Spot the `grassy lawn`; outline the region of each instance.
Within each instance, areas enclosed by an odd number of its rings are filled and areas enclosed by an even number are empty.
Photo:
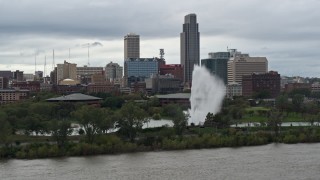
[[[253,115],[247,114],[245,114],[241,120],[238,122],[265,122],[269,119],[267,117],[262,115],[257,115],[259,114],[255,112]],[[300,113],[290,113],[289,112],[288,117],[286,113],[284,113],[285,117],[284,116],[283,122],[304,122],[306,121]]]
[[[245,109],[247,110],[245,111],[255,111],[255,112],[259,110],[266,110],[266,111],[270,110],[270,108],[262,107],[249,107]]]
[[[297,113],[289,113],[288,116],[283,119],[284,122],[302,122],[306,121],[302,116],[301,114]]]
[[[11,137],[10,135],[10,140],[12,140],[12,142],[19,142],[23,143],[32,142],[32,143],[39,142],[45,142],[56,141],[52,138],[54,137],[49,136],[45,136],[41,135],[37,136],[18,135],[12,135]],[[81,136],[68,136],[68,140],[75,141],[77,141],[81,139],[83,137]]]
[[[267,121],[267,117],[264,117],[256,115],[251,115],[253,116],[248,115],[244,115],[243,118],[238,122],[265,122]]]
[[[40,142],[53,141],[52,137],[48,136],[41,136],[43,135],[35,136],[19,135],[13,135],[10,137],[13,142]]]

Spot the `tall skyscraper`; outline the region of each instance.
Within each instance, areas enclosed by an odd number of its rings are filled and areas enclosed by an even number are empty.
[[[184,83],[187,84],[191,84],[192,80],[192,74],[194,67],[194,65],[199,65],[200,57],[200,34],[198,30],[198,25],[197,21],[196,14],[189,14],[185,16],[183,27],[183,31],[180,35],[180,43],[181,63],[184,67]]]
[[[129,58],[140,58],[140,40],[139,35],[137,35],[133,33],[128,33],[124,38],[124,60],[128,59]]]

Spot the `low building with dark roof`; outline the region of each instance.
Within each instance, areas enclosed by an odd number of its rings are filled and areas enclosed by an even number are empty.
[[[99,104],[102,99],[97,97],[87,95],[79,93],[73,93],[75,94],[65,95],[67,96],[62,96],[54,98],[47,99],[46,101],[51,102],[83,102],[89,104]]]
[[[178,93],[174,94],[158,95],[156,95],[154,96],[158,98],[161,105],[161,106],[169,104],[178,104],[184,106],[190,107],[190,98],[191,94],[189,93]]]

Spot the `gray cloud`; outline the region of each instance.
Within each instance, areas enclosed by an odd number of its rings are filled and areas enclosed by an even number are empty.
[[[289,68],[297,74],[309,74],[318,75],[319,70],[315,65],[320,55],[317,49],[320,45],[320,24],[316,22],[320,17],[320,1],[314,0],[282,0],[281,3],[277,0],[260,1],[254,0],[229,1],[221,0],[178,0],[174,1],[168,0],[137,0],[133,1],[123,0],[112,1],[108,0],[70,0],[66,1],[58,0],[30,0],[26,1],[16,0],[0,0],[0,63],[5,64],[15,63],[20,64],[32,64],[32,59],[35,54],[39,56],[50,54],[53,48],[57,51],[57,57],[62,59],[68,56],[68,49],[71,48],[72,56],[78,60],[80,64],[85,64],[85,51],[81,46],[87,47],[86,43],[90,43],[90,47],[94,47],[91,53],[96,56],[95,62],[105,62],[105,56],[121,61],[123,53],[119,45],[123,40],[123,36],[129,32],[139,33],[142,42],[146,40],[150,43],[154,40],[153,44],[158,44],[160,39],[167,40],[168,44],[154,50],[145,50],[151,46],[147,44],[141,48],[141,53],[153,57],[159,48],[171,48],[165,59],[177,59],[175,63],[180,63],[176,55],[179,54],[179,41],[173,41],[177,44],[172,48],[172,39],[177,38],[182,29],[183,16],[189,13],[194,13],[198,15],[199,28],[201,35],[201,58],[205,58],[208,52],[225,50],[227,46],[258,56],[268,56],[271,68],[275,67],[284,72],[289,71],[286,66],[303,61],[310,70],[302,71],[299,66]],[[104,50],[93,52],[100,48]],[[174,49],[178,52],[169,52]],[[115,57],[110,57],[111,53]]]

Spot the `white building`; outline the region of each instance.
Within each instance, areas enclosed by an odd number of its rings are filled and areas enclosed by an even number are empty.
[[[238,83],[232,82],[234,83],[230,83],[227,85],[226,92],[227,90],[226,94],[227,98],[233,98],[235,96],[242,96],[242,85]]]

